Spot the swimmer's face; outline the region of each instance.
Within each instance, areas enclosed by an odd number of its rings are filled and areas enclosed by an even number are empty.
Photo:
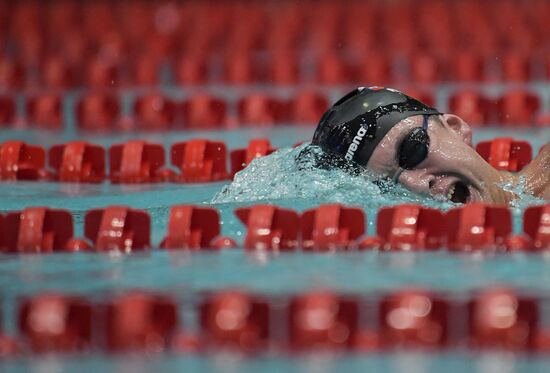
[[[429,137],[429,149],[427,157],[415,167],[409,170],[404,170],[399,167],[398,163],[400,147],[403,141],[415,128],[422,127],[423,119],[421,115],[413,116],[403,120],[393,127],[377,146],[366,167],[382,177],[394,178],[408,189],[419,194],[430,195],[437,199],[449,200],[453,202],[462,203],[481,201],[495,203],[506,203],[509,197],[497,184],[504,182],[503,175],[488,164],[472,147],[472,136],[470,126],[457,116],[449,114],[429,116],[427,132]]]

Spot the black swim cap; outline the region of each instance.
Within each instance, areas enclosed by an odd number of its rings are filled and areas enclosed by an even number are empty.
[[[325,112],[318,125],[313,137],[312,144],[317,145],[327,152],[337,154],[347,160],[365,167],[376,147],[393,126],[407,117],[424,114],[441,114],[439,111],[399,91],[390,88],[372,87],[366,88],[360,87],[344,96]]]

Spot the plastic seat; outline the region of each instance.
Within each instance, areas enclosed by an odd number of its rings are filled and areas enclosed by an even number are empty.
[[[122,206],[112,206],[101,209],[93,209],[86,212],[84,223],[84,236],[92,242],[95,249],[100,252],[107,251],[119,251],[125,253],[129,253],[135,251],[142,251],[150,248],[150,232],[151,226],[150,217],[145,211],[132,209]]]
[[[16,105],[15,100],[11,97],[7,95],[0,95],[0,127],[7,126],[11,126],[15,120],[16,116]]]
[[[459,51],[452,56],[449,61],[450,74],[449,79],[453,81],[462,82],[481,82],[486,80],[485,71],[485,61],[482,55],[470,50],[463,51]]]
[[[538,97],[528,92],[519,90],[517,91],[510,91],[499,98],[498,103],[498,119],[500,123],[507,125],[532,125],[535,121],[535,117],[540,107],[540,102]]]
[[[530,80],[531,76],[530,60],[527,55],[524,55],[520,53],[506,53],[500,61],[501,65],[501,72],[503,80],[509,82],[524,82]]]
[[[183,105],[184,120],[185,128],[190,129],[205,130],[224,126],[227,120],[226,116],[227,110],[226,102],[221,99],[207,95],[197,95],[192,97],[187,101]]]
[[[45,151],[42,147],[32,145],[19,141],[8,141],[0,144],[0,180],[4,181],[27,180],[36,180],[41,177],[45,164]]]
[[[357,77],[358,81],[363,82],[368,86],[385,86],[393,80],[392,62],[389,57],[381,53],[369,53],[362,56],[359,60],[359,64],[357,68]]]
[[[180,170],[181,174],[175,177],[174,181],[185,182],[213,182],[227,179],[227,152],[226,145],[222,142],[212,141],[201,139],[196,139],[173,144],[171,148],[171,164]]]
[[[298,83],[301,77],[300,72],[299,59],[294,53],[286,52],[275,52],[270,60],[269,73],[268,72],[267,82],[271,84],[284,85],[293,85]]]
[[[159,84],[160,80],[160,64],[157,58],[148,56],[141,56],[134,62],[133,71],[133,78],[129,85],[136,86],[155,86]]]
[[[113,298],[106,304],[105,321],[105,351],[112,353],[127,353],[131,352],[150,353],[157,353],[169,350],[172,338],[177,333],[179,326],[178,307],[174,300],[165,295],[151,292],[133,291]]]
[[[456,93],[449,98],[449,107],[451,112],[459,116],[471,125],[483,125],[489,123],[492,112],[492,107],[490,101],[480,93],[475,91],[462,91]]]
[[[387,348],[402,348],[406,347],[437,348],[445,347],[449,342],[449,323],[450,311],[448,303],[436,295],[423,290],[412,289],[395,292],[383,297],[379,304],[379,320],[380,346]]]
[[[334,350],[344,350],[353,348],[359,327],[359,309],[358,302],[350,297],[344,297],[328,292],[311,292],[291,299],[288,312],[289,316],[289,331],[290,349],[297,351],[309,350],[313,351]]]
[[[163,171],[162,169],[165,164],[165,151],[161,144],[154,144],[139,140],[133,140],[125,143],[112,145],[109,149],[109,176],[112,183],[147,183],[163,181]]]
[[[53,94],[46,94],[30,98],[26,106],[28,121],[32,124],[37,127],[49,129],[61,129],[63,122],[62,101],[60,96]]]
[[[118,126],[120,111],[120,105],[117,97],[113,95],[97,92],[95,93],[91,93],[86,95],[79,100],[76,107],[76,118],[79,129],[89,131],[109,131],[113,130]]]
[[[506,206],[494,206],[477,203],[470,203],[462,207],[449,210],[446,215],[447,243],[449,250],[456,251],[473,251],[477,250],[492,251],[505,249],[506,240],[512,232],[512,219],[510,211]]]
[[[55,171],[54,179],[64,182],[82,182],[97,183],[102,182],[105,178],[105,150],[103,147],[81,141],[74,141],[65,144],[55,145],[50,148],[48,154],[49,165]]]
[[[5,251],[12,253],[50,253],[56,251],[64,251],[67,243],[73,237],[73,223],[71,214],[65,210],[59,210],[40,207],[30,207],[20,211],[10,212],[6,216],[3,222]]]
[[[270,335],[270,312],[268,304],[256,296],[239,291],[228,290],[207,295],[199,307],[200,338],[201,344],[206,348],[218,348],[232,349],[243,352],[252,352],[267,348]]]
[[[433,84],[441,81],[443,77],[442,64],[435,56],[424,53],[420,53],[409,56],[409,70],[410,78],[413,82],[423,84]]]
[[[118,70],[114,63],[108,62],[100,58],[96,58],[91,61],[87,67],[87,71],[86,76],[88,86],[95,89],[116,88],[119,84]]]
[[[289,110],[290,121],[300,124],[317,124],[324,112],[328,109],[329,105],[328,99],[325,95],[311,91],[303,91],[294,96],[290,101]]]
[[[481,142],[476,145],[476,151],[490,164],[497,169],[513,172],[521,171],[531,160],[532,156],[532,146],[526,141],[521,141],[510,138],[498,138],[493,140]]]
[[[231,170],[231,175],[235,176],[234,175],[238,172],[244,169],[253,159],[268,155],[274,152],[276,149],[272,147],[268,139],[252,139],[248,144],[247,148],[239,149],[235,149],[230,152]]]
[[[278,251],[293,250],[297,248],[299,235],[299,224],[300,218],[298,214],[292,210],[284,209],[269,205],[256,205],[254,206],[241,208],[234,210],[235,214],[243,224],[247,227],[247,231],[243,246],[245,249]]]
[[[532,206],[527,208],[524,213],[523,222],[523,230],[532,241],[532,246],[537,250],[550,249],[550,204],[539,206]]]
[[[18,327],[26,346],[34,353],[72,353],[85,351],[91,349],[93,328],[92,305],[81,297],[52,293],[47,294],[40,294],[25,298],[20,301],[18,315]]]
[[[224,80],[229,84],[237,84],[235,85],[249,84],[258,81],[260,75],[252,56],[247,52],[235,52],[225,56],[224,69]]]
[[[66,60],[59,56],[52,56],[46,60],[42,67],[42,84],[49,89],[66,89],[75,86],[74,78],[75,78],[73,70]]]
[[[134,103],[134,114],[137,126],[139,129],[152,130],[166,130],[173,126],[176,118],[176,105],[171,99],[159,94],[150,94],[150,95],[138,97]]]
[[[326,204],[314,209],[303,211],[300,223],[301,227],[302,243],[302,249],[309,251],[333,251],[357,247],[357,241],[365,232],[366,218],[363,212],[360,208],[347,207],[337,204]]]
[[[444,244],[445,235],[444,216],[439,210],[427,208],[417,205],[406,205],[402,205],[382,208],[378,211],[376,229],[377,235],[382,241],[382,250],[401,251],[434,250],[440,249]]]
[[[511,289],[491,289],[478,293],[468,305],[469,317],[469,337],[470,345],[475,348],[487,348],[491,349],[502,348],[509,350],[525,350],[533,347],[539,327],[539,317],[538,305],[535,299],[517,294]]]
[[[190,249],[194,250],[213,249],[220,249],[223,247],[235,247],[236,243],[232,240],[228,238],[218,237],[221,231],[220,224],[220,216],[217,210],[210,208],[188,205],[180,205],[171,207],[167,230],[167,235],[160,245],[161,248],[173,250],[180,249]]]
[[[263,125],[271,125],[282,122],[286,117],[286,112],[284,103],[277,99],[264,94],[253,94],[239,100],[238,105],[239,120],[241,124],[262,126]]]

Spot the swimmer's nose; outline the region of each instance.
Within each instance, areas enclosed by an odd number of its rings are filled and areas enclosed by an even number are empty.
[[[435,177],[431,174],[425,169],[418,169],[414,170],[404,170],[397,180],[409,190],[415,193],[429,195],[431,187],[435,181]]]

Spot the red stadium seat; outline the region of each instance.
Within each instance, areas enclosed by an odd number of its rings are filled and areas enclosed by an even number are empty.
[[[146,56],[142,56],[135,61],[133,68],[133,79],[129,83],[133,86],[154,86],[159,84],[160,78],[160,70],[161,66],[157,58],[145,55]]]
[[[532,206],[527,208],[524,213],[523,222],[523,229],[532,241],[532,246],[536,249],[550,249],[550,204],[539,206]]]
[[[532,125],[535,121],[535,116],[540,107],[539,98],[531,93],[522,91],[511,91],[500,97],[498,101],[498,117],[500,123],[508,125],[512,124],[517,125]]]
[[[241,149],[235,149],[230,152],[231,168],[231,175],[235,176],[234,175],[238,172],[244,169],[253,159],[268,155],[274,152],[276,149],[272,147],[268,139],[252,139],[248,144],[247,148]]]
[[[189,205],[180,205],[171,207],[166,237],[160,245],[161,248],[170,249],[191,249],[195,250],[208,249],[221,249],[219,235],[221,230],[220,225],[220,217],[218,211],[212,208],[201,207]],[[234,242],[227,238],[223,238],[231,246],[237,246]]]
[[[360,208],[346,207],[336,204],[326,204],[310,210],[303,212],[301,219],[302,249],[310,251],[331,251],[352,248],[357,245],[357,240],[365,233],[366,219],[364,213]]]
[[[176,105],[172,100],[159,94],[150,94],[150,95],[139,97],[134,103],[134,114],[137,124],[137,128],[149,130],[166,130],[174,125],[176,114]]]
[[[150,232],[151,226],[150,217],[145,211],[132,209],[120,206],[112,206],[101,209],[93,209],[86,212],[84,224],[84,233],[86,238],[91,240],[96,250],[100,252],[107,251],[119,251],[125,253],[150,249]]]
[[[56,251],[64,251],[67,243],[73,235],[73,223],[71,214],[65,210],[58,210],[39,207],[32,207],[24,209],[25,210],[8,213],[3,222],[5,251],[12,253],[50,253]]]
[[[429,348],[438,348],[445,347],[449,341],[449,305],[438,296],[422,290],[404,290],[386,296],[381,299],[379,306],[380,343],[383,347],[390,348],[416,347]]]
[[[382,239],[382,245],[381,249],[395,251],[436,250],[441,248],[444,244],[445,233],[444,218],[443,214],[437,209],[424,208],[418,205],[400,205],[398,206],[387,207],[381,208],[378,212],[376,229],[378,237]]]
[[[269,328],[270,322],[270,311],[267,303],[255,296],[239,291],[224,291],[209,295],[204,299],[199,308],[200,336],[202,345],[208,348],[212,347],[233,349],[244,352],[250,352],[260,350],[267,347],[270,332]]]
[[[45,165],[45,152],[43,148],[38,146],[30,145],[20,141],[7,141],[0,145],[0,180],[6,181],[25,180],[37,180],[42,176],[42,172]]]
[[[169,349],[171,342],[179,327],[178,307],[174,300],[165,295],[138,291],[134,291],[117,297],[108,302],[106,306],[105,323],[105,349],[112,353],[127,353],[131,352],[150,353],[159,353]]]
[[[27,116],[30,123],[39,127],[50,129],[61,129],[63,122],[63,118],[62,101],[60,96],[52,94],[44,94],[30,99],[27,103]]]
[[[289,336],[291,350],[309,350],[313,351],[350,349],[354,347],[359,327],[359,305],[355,299],[341,296],[327,292],[313,292],[298,296],[292,299],[289,306]]]
[[[87,83],[90,87],[95,89],[112,88],[118,87],[119,83],[118,68],[112,63],[104,60],[100,58],[96,58],[90,62],[87,68],[86,79],[87,77]]]
[[[238,103],[239,122],[243,124],[254,125],[270,125],[282,122],[286,117],[286,112],[284,103],[277,99],[264,94],[252,94],[252,95],[242,98]]]
[[[476,151],[489,163],[496,169],[514,172],[521,171],[526,165],[530,163],[532,156],[532,149],[530,144],[526,141],[521,141],[510,138],[499,138],[489,141],[484,141],[477,144]]]
[[[23,85],[25,81],[25,72],[22,66],[17,62],[8,58],[4,57],[0,57],[0,89],[20,89]]]
[[[171,148],[171,164],[178,168],[181,173],[175,180],[181,182],[210,182],[224,180],[228,178],[226,165],[227,159],[227,154],[226,145],[222,142],[195,139],[184,142],[173,144]]]
[[[80,129],[90,131],[107,131],[115,129],[118,125],[120,110],[120,106],[117,97],[109,94],[95,93],[91,93],[81,98],[77,103],[76,112],[77,124]]]
[[[5,125],[11,126],[15,120],[16,116],[16,105],[15,100],[11,97],[7,95],[0,95],[0,127],[3,127]]]
[[[23,299],[19,305],[18,325],[24,341],[33,353],[73,353],[88,350],[92,348],[93,313],[91,304],[79,297],[60,294],[51,293],[37,295]]]
[[[329,103],[326,96],[312,91],[304,91],[299,93],[291,99],[289,106],[289,111],[290,121],[301,124],[317,124],[323,114],[329,108]]]
[[[174,74],[176,82],[182,86],[202,84],[206,82],[208,78],[208,71],[206,59],[205,57],[198,55],[185,55],[179,59],[176,64]]]
[[[470,346],[477,348],[502,348],[516,351],[529,349],[533,347],[539,326],[539,314],[537,301],[528,297],[520,296],[510,289],[494,289],[478,293],[469,304],[469,326]]]
[[[214,128],[218,128],[224,126],[227,120],[226,116],[227,106],[224,100],[206,95],[198,95],[192,97],[182,105],[183,106],[185,128],[189,129],[206,130]]]
[[[459,116],[470,124],[477,125],[482,125],[487,124],[491,120],[490,116],[492,112],[492,106],[489,100],[480,93],[475,91],[463,91],[455,93],[450,99],[449,104],[450,112]]]
[[[113,145],[109,150],[109,160],[110,180],[114,183],[146,183],[163,181],[162,168],[165,163],[165,151],[161,144],[153,144],[138,140],[134,140],[126,143]]]
[[[448,249],[453,251],[498,250],[504,249],[505,242],[512,231],[512,219],[510,211],[507,207],[501,206],[492,206],[479,203],[471,203],[459,208],[455,208],[448,211],[446,216],[447,242]]]
[[[269,205],[256,205],[251,207],[237,208],[234,213],[247,228],[247,232],[243,246],[247,249],[279,251],[293,250],[298,247],[299,227],[300,216],[293,210],[284,209]]]
[[[85,182],[98,183],[103,181],[105,177],[105,149],[100,146],[80,141],[74,141],[65,144],[57,145],[51,147],[48,154],[49,164],[55,171],[54,178],[62,182]]]

